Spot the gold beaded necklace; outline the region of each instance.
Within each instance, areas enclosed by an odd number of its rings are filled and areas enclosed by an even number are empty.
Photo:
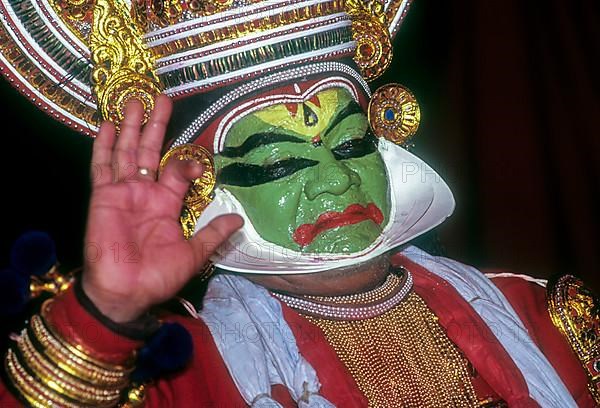
[[[479,405],[475,391],[472,385],[466,361],[458,349],[446,335],[437,318],[421,298],[412,290],[398,305],[377,316],[358,320],[342,320],[308,314],[304,314],[306,318],[320,328],[340,359],[348,368],[359,388],[369,400],[369,407],[385,408],[390,407],[403,407],[412,408],[475,407]]]

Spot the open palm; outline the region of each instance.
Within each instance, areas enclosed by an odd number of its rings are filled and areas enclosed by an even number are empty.
[[[171,100],[162,94],[156,99],[155,108],[143,130],[141,124],[144,112],[141,104],[136,101],[128,103],[118,139],[114,126],[109,122],[103,123],[94,144],[92,163],[93,188],[89,211],[86,238],[86,261],[82,287],[101,312],[116,322],[125,322],[135,319],[153,305],[171,298],[203,265],[214,250],[242,225],[241,217],[234,215],[224,215],[217,218],[189,240],[185,240],[179,224],[179,218],[184,196],[192,180],[202,174],[201,166],[193,162],[171,160],[157,181],[156,174],[161,156],[160,152],[171,110]]]

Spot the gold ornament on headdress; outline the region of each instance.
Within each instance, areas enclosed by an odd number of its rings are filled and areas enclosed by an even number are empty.
[[[133,0],[131,10],[134,22],[143,30],[149,29],[150,23],[155,27],[165,28],[176,24],[192,16],[206,16],[225,11],[229,9],[233,4],[233,0],[214,0],[210,1],[204,0]]]
[[[194,180],[192,185],[184,199],[184,205],[180,216],[180,220],[185,238],[188,239],[192,237],[195,231],[196,223],[204,209],[209,205],[212,200],[212,195],[216,182],[213,158],[210,152],[200,145],[192,144],[185,144],[173,148],[166,153],[161,160],[159,168],[159,174],[163,171],[167,164],[171,159],[182,160],[193,160],[202,165],[204,167],[202,176]]]
[[[405,87],[399,84],[392,83],[381,87],[374,92],[369,103],[368,112],[368,116],[369,122],[374,133],[377,137],[384,138],[398,145],[406,145],[412,136],[417,132],[420,121],[420,108],[414,95]]]
[[[356,50],[354,59],[361,71],[362,76],[368,81],[372,81],[382,75],[392,62],[393,52],[390,35],[386,21],[383,5],[376,1],[364,2],[360,0],[349,0],[346,4],[347,9],[352,21],[352,26],[353,38],[356,42]]]
[[[71,21],[84,21],[90,19],[95,4],[95,0],[51,0],[50,3],[52,7],[60,12],[60,15]]]
[[[123,111],[126,103],[131,99],[137,99],[141,101],[148,116],[154,105],[154,98],[160,93],[158,81],[153,71],[154,63],[152,55],[142,42],[142,35],[137,30],[132,22],[126,6],[118,0],[97,0],[94,10],[93,25],[89,43],[94,67],[92,74],[98,105],[104,119],[110,120],[117,124],[123,119]]]

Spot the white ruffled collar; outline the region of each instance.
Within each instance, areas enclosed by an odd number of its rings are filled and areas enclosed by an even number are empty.
[[[453,213],[455,205],[453,195],[444,180],[426,163],[404,149],[386,140],[380,140],[378,149],[383,159],[390,182],[391,206],[389,221],[382,233],[374,243],[364,250],[353,254],[316,254],[297,252],[266,241],[257,233],[242,206],[233,195],[221,189],[216,189],[213,202],[207,207],[198,221],[196,231],[203,227],[212,219],[224,213],[236,213],[244,218],[245,224],[243,228],[231,237],[226,245],[219,249],[212,259],[219,268],[236,272],[266,274],[284,274],[313,273],[347,266],[372,259],[407,242],[437,226]]]

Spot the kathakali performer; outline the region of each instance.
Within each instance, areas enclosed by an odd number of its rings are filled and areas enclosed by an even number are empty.
[[[429,254],[411,245],[411,240],[442,223],[454,210],[454,197],[440,175],[405,148],[419,125],[420,109],[411,91],[396,83],[372,91],[366,83],[380,76],[390,64],[393,40],[408,10],[409,0],[0,0],[0,70],[20,91],[48,114],[95,139],[92,163],[93,185],[85,243],[106,254],[114,243],[131,246],[131,262],[114,262],[111,256],[87,256],[82,273],[67,277],[54,266],[47,274],[31,278],[29,298],[44,301],[12,337],[4,359],[4,379],[0,389],[0,406],[65,407],[496,407],[593,407],[600,403],[600,363],[598,303],[578,279],[567,275],[552,283],[509,273],[486,274],[456,261]]]

